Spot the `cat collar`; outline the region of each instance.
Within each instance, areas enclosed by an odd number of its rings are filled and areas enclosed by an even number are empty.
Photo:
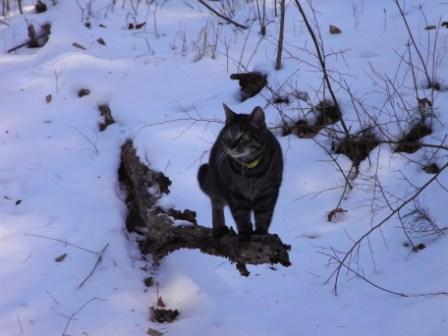
[[[254,168],[259,164],[260,160],[261,159],[257,159],[253,161],[248,163],[239,162],[242,166],[249,169],[253,169]]]

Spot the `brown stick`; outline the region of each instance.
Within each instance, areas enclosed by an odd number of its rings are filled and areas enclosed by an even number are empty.
[[[7,49],[7,53],[10,53],[16,50],[29,45],[30,42],[32,42],[32,40],[29,40],[16,46],[8,50]],[[48,37],[50,34],[51,33],[47,32],[35,37],[35,40],[40,40],[40,39]]]
[[[243,29],[247,29],[248,27],[237,22],[236,22],[220,13],[212,7],[202,0],[198,0],[201,4],[212,12],[219,17],[232,24],[239,28]]]
[[[18,45],[6,51],[9,53],[26,46],[30,48],[35,48],[42,47],[47,41],[51,33],[51,25],[47,23],[42,26],[41,32],[38,36],[33,25],[31,24],[27,27],[29,39],[25,42]]]
[[[280,0],[280,21],[279,34],[277,52],[276,60],[276,64],[275,69],[280,71],[281,67],[282,54],[283,46],[284,33],[285,17],[285,0]]]
[[[104,253],[108,247],[109,245],[109,243],[107,243],[101,251],[101,252],[98,253],[98,257],[92,269],[89,273],[80,284],[78,287],[79,290],[88,280],[93,274],[97,268],[98,266],[102,261],[102,260]]]
[[[206,254],[224,257],[239,265],[241,271],[241,264],[273,264],[278,263],[284,266],[290,266],[288,251],[290,247],[282,242],[276,234],[260,235],[253,235],[248,242],[240,242],[236,233],[232,232],[219,239],[215,239],[212,233],[212,229],[198,225],[175,225],[174,220],[166,214],[160,212],[160,208],[156,207],[157,201],[163,192],[168,193],[167,185],[171,182],[160,173],[155,171],[141,163],[130,139],[122,147],[120,168],[119,173],[120,181],[127,191],[127,198],[126,202],[129,210],[126,222],[129,231],[144,232],[144,237],[140,242],[140,248],[143,253],[149,253],[157,261],[174,251],[182,248],[197,249]]]

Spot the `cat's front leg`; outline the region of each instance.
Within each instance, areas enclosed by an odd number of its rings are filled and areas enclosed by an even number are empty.
[[[254,203],[255,230],[255,234],[268,234],[268,230],[271,223],[275,205],[277,200],[278,195],[278,191],[272,191],[269,193],[267,193],[262,196],[257,198]]]
[[[225,225],[224,208],[223,210],[224,206],[221,202],[212,201],[212,216],[213,232],[213,236],[216,238],[220,238],[229,232],[229,228]]]
[[[238,239],[241,241],[246,241],[250,239],[250,237],[253,232],[252,224],[250,220],[251,209],[250,202],[242,197],[238,195],[232,195],[228,201],[229,206],[233,217],[237,226],[238,232]]]

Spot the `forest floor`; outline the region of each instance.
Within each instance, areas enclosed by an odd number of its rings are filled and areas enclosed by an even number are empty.
[[[448,274],[446,233],[448,213],[447,136],[447,4],[440,1],[388,1],[300,1],[318,41],[343,120],[326,120],[318,106],[331,99],[312,38],[294,0],[286,2],[285,38],[281,70],[275,70],[280,11],[268,0],[265,15],[266,35],[259,34],[263,1],[209,1],[205,2],[247,28],[239,28],[214,15],[198,1],[164,1],[63,0],[47,2],[47,11],[36,14],[34,1],[24,2],[23,15],[14,6],[7,16],[0,17],[0,279],[0,335],[34,335],[204,335],[229,336],[409,335],[440,336],[448,331]],[[211,210],[208,198],[200,191],[196,178],[197,168],[208,159],[209,151],[225,119],[222,102],[238,113],[250,113],[256,105],[264,109],[268,125],[281,143],[285,161],[284,178],[270,231],[291,246],[289,267],[274,265],[248,266],[250,276],[244,277],[225,259],[203,254],[196,250],[179,250],[164,258],[158,266],[139,254],[138,235],[125,231],[126,197],[118,181],[121,145],[131,138],[143,163],[166,174],[172,180],[171,193],[159,200],[159,206],[195,210],[200,225],[211,227]],[[241,102],[238,82],[230,79],[230,74],[256,70],[267,76],[268,85],[258,95]],[[174,323],[162,324],[150,321],[150,308],[160,302],[180,312]],[[36,31],[38,48],[16,47],[28,41],[30,24]],[[104,128],[100,109],[108,107],[115,122]],[[359,145],[363,156],[355,158],[346,134]],[[235,228],[230,212],[226,211],[226,222]],[[342,30],[337,34],[329,33],[330,24]],[[321,123],[316,132],[302,127]],[[143,282],[152,276],[152,287]]]

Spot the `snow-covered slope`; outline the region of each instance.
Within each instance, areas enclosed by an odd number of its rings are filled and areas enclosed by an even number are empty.
[[[434,176],[422,171],[422,163],[437,162],[441,168],[447,161],[446,149],[423,148],[411,155],[394,153],[391,144],[380,144],[360,166],[360,172],[339,206],[348,212],[329,223],[327,214],[337,207],[346,183],[340,168],[348,175],[352,162],[344,155],[331,155],[332,138],[326,130],[313,139],[280,136],[281,115],[278,110],[295,120],[307,114],[306,103],[292,96],[294,92],[307,92],[313,105],[322,99],[322,75],[309,34],[294,2],[287,2],[283,69],[274,71],[278,24],[271,1],[267,5],[267,37],[259,35],[255,2],[222,1],[209,4],[235,10],[234,19],[251,27],[241,31],[217,18],[197,1],[166,1],[61,0],[41,14],[34,13],[31,5],[25,6],[25,14],[12,13],[0,19],[0,335],[146,335],[148,327],[174,336],[204,335],[444,335],[447,330],[448,297],[442,295],[405,297],[384,292],[343,268],[336,297],[333,292],[334,277],[325,283],[337,266],[332,256],[343,257],[356,240],[398,207]],[[244,279],[229,262],[194,251],[176,251],[153,270],[151,263],[140,259],[135,238],[124,230],[126,209],[117,178],[121,143],[132,138],[142,159],[172,179],[171,194],[163,199],[162,204],[197,210],[200,225],[211,226],[210,200],[197,188],[196,169],[208,159],[208,152],[224,122],[223,101],[238,112],[248,113],[257,105],[264,107],[269,125],[279,137],[285,156],[284,180],[271,229],[291,246],[291,267],[248,266],[251,275]],[[416,98],[407,45],[409,38],[402,17],[393,1],[322,1],[312,1],[315,13],[303,2],[314,28],[318,23],[331,75],[346,122],[354,133],[375,121],[393,136],[398,136],[415,116]],[[424,243],[426,248],[416,253],[404,245],[406,238],[397,215],[363,241],[347,263],[353,270],[382,288],[409,295],[448,291],[447,243],[444,237],[413,238],[415,243]],[[440,25],[446,18],[447,4],[437,1],[411,1],[402,4],[414,36],[432,75],[445,87],[448,28],[425,30],[428,25]],[[445,144],[447,92],[425,90],[422,68],[415,50],[411,48],[419,98],[426,97],[434,104],[435,117],[431,118],[433,133],[423,140],[430,145]],[[440,228],[446,227],[448,178],[445,171],[418,196],[420,206],[426,208]],[[229,79],[231,73],[253,69],[267,73],[270,88],[243,102],[238,101],[238,83]],[[27,24],[36,26],[51,22],[51,36],[44,48],[6,51],[27,40]],[[149,309],[159,295],[168,307],[180,310],[179,319],[163,326],[149,321]],[[102,121],[97,107],[107,103],[116,122],[101,133],[97,125]],[[290,97],[291,105],[272,105],[272,90]],[[159,285],[145,289],[143,278],[152,275]],[[81,286],[104,249],[101,262],[85,283]],[[328,34],[329,24],[338,26],[343,34]],[[128,29],[130,25],[147,21],[142,29]],[[405,216],[413,207],[412,201],[399,214]],[[80,89],[88,89],[90,94],[79,98]],[[227,223],[233,224],[230,213],[226,212]]]

